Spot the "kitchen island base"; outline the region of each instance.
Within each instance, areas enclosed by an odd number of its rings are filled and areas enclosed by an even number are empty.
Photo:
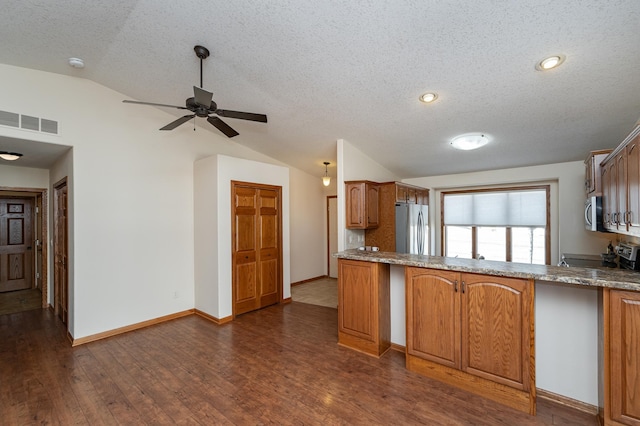
[[[431,378],[481,396],[491,400],[532,415],[536,415],[536,401],[535,386],[531,388],[531,391],[523,391],[470,374],[465,372],[414,356],[406,354],[406,368],[421,375]]]

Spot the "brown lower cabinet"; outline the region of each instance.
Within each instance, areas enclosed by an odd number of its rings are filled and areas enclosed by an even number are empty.
[[[338,343],[372,356],[379,357],[390,348],[390,301],[389,272],[390,268],[388,264],[339,259],[338,264]]]
[[[605,361],[605,401],[604,405],[606,425],[629,425],[636,426],[640,425],[640,293],[627,291],[604,289],[605,325],[604,323]]]
[[[406,267],[405,272],[406,288],[406,364],[408,369],[438,380],[449,383],[525,412],[535,415],[535,362],[534,339],[534,284],[532,280],[508,278],[413,267]]]

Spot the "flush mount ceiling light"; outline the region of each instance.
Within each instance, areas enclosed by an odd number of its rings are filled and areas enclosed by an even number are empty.
[[[329,162],[325,162],[323,163],[325,166],[325,173],[323,177],[322,176],[322,181],[324,186],[329,186],[331,178],[330,177],[328,174],[328,170],[327,168],[330,163]]]
[[[435,101],[438,97],[439,96],[435,93],[434,93],[428,92],[430,93],[425,93],[420,96],[419,99],[421,102],[426,103],[431,103]]]
[[[71,67],[81,69],[85,67],[84,62],[82,59],[78,58],[69,58],[68,61],[68,63]]]
[[[0,158],[1,158],[8,161],[14,161],[18,159],[23,156],[23,154],[14,152],[0,151]]]
[[[562,55],[553,55],[555,56],[548,57],[540,61],[536,65],[536,69],[540,71],[544,71],[552,69],[557,67],[563,63],[566,58]]]
[[[460,135],[451,140],[450,144],[456,149],[465,150],[471,150],[479,148],[487,144],[489,140],[487,136],[483,134],[463,134],[465,135]]]

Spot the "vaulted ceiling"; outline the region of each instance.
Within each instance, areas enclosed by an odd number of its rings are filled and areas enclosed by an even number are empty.
[[[185,2],[158,0],[117,0],[97,3],[79,0],[27,1],[5,3],[0,19],[0,63],[87,78],[122,93],[126,98],[181,106],[199,82],[199,61],[192,48],[197,44],[207,46],[212,54],[204,63],[204,88],[212,92],[219,108],[268,114],[268,124],[225,118],[240,134],[232,140],[315,175],[324,173],[323,161],[336,161],[336,140],[343,138],[402,178],[425,176],[580,160],[591,150],[617,146],[640,118],[640,2],[636,0],[537,0],[523,1],[475,0],[461,1],[421,0],[315,1],[305,0],[192,0]],[[476,151],[456,151],[448,143],[453,136],[471,132],[486,133],[492,143]],[[558,53],[567,59],[559,68],[542,72],[535,69],[537,61]],[[418,97],[429,90],[439,94],[432,104],[419,103]],[[75,69],[66,64],[69,57],[83,58],[85,69]],[[213,133],[219,133],[202,118],[197,123]],[[127,105],[132,115],[149,106]],[[178,117],[185,111],[163,108]],[[173,132],[187,131],[186,125]]]

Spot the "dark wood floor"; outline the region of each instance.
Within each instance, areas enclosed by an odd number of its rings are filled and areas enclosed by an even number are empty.
[[[69,345],[62,327],[47,309],[0,316],[0,425],[47,424],[155,424],[306,424],[310,425],[359,424],[493,425],[596,425],[594,417],[543,401],[539,401],[537,417],[533,417],[407,371],[402,353],[391,351],[379,360],[337,346],[336,309],[294,302],[243,315],[227,325],[219,326],[197,316],[187,317],[73,348]]]

